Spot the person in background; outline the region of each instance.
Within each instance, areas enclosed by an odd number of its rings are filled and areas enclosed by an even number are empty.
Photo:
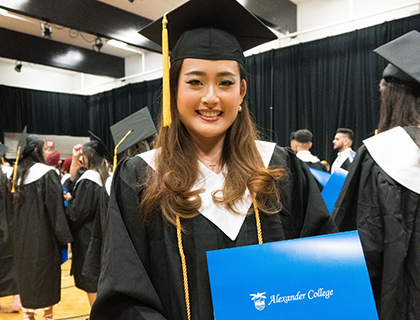
[[[83,166],[87,169],[76,181],[73,190],[65,194],[65,199],[68,203],[66,214],[68,218],[73,237],[73,241],[71,245],[72,255],[72,266],[71,273],[74,277],[76,287],[87,292],[88,299],[91,306],[95,300],[97,289],[97,279],[82,275],[82,272],[87,252],[91,239],[94,221],[97,214],[103,186],[109,176],[106,160],[111,158],[110,154],[100,139],[91,133],[92,137],[91,141],[85,143],[82,148],[74,147],[73,159],[78,159],[82,157]]]
[[[49,153],[47,159],[46,158],[46,163],[48,166],[52,166],[56,168],[57,170],[61,170],[61,166],[62,162],[60,159],[60,152],[58,151],[53,151]]]
[[[390,63],[383,72],[383,78],[380,83],[380,119],[378,128],[379,134],[363,141],[363,145],[358,151],[332,214],[341,232],[358,229],[364,252],[380,320],[399,320],[420,319],[420,149],[420,32],[412,31],[376,49],[375,52]]]
[[[297,140],[296,142],[295,135],[296,131],[293,131],[290,135],[290,146],[292,150],[296,152],[297,150],[296,151],[296,146]]]
[[[8,187],[13,173],[13,168],[6,165],[7,162],[4,161],[4,156],[8,148],[8,147],[0,143],[0,156],[1,160],[0,169],[0,297],[3,297],[13,295],[13,304],[3,312],[8,313],[18,312],[21,308],[20,298],[15,278],[16,274],[15,268],[13,262],[13,257],[12,244],[10,239],[9,228],[13,224],[11,211],[13,210],[12,205],[12,195]]]
[[[354,133],[351,129],[345,128],[339,128],[336,132],[333,142],[334,150],[338,151],[337,157],[333,163],[331,167],[331,173],[333,173],[337,168],[341,168],[348,171],[354,158],[356,152],[351,149],[354,139]]]
[[[313,145],[312,140],[313,135],[308,129],[302,129],[295,132],[296,147],[297,157],[307,164],[309,167],[324,171],[328,171],[324,164],[322,164],[320,160],[315,156],[311,154],[310,149]]]
[[[155,149],[120,161],[113,176],[107,221],[104,232],[104,252],[97,297],[90,316],[91,320],[145,319],[214,320],[207,265],[206,251],[336,232],[336,228],[319,193],[309,170],[289,148],[281,148],[270,142],[259,141],[246,101],[245,59],[243,51],[265,42],[276,39],[275,35],[236,0],[191,0],[164,16],[164,24],[168,21],[171,57],[170,81],[168,68],[164,67],[164,105]],[[140,32],[157,43],[161,40],[163,20],[159,19]]]
[[[63,162],[61,170],[61,184],[63,185],[67,179],[69,179],[71,175],[70,172],[70,168],[72,161],[72,157],[67,157]]]
[[[64,203],[59,176],[54,168],[44,164],[48,156],[46,142],[33,135],[26,136],[26,127],[18,145],[19,154],[17,170],[12,183],[13,200],[14,204],[13,223],[10,233],[12,236],[14,265],[16,269],[16,279],[24,313],[24,319],[34,320],[34,312],[38,309],[44,309],[44,320],[53,320],[53,307],[60,301],[61,285],[61,248],[71,242],[72,238],[64,210]]]

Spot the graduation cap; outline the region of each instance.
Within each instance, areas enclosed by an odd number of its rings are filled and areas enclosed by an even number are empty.
[[[109,161],[111,161],[112,157],[112,155],[106,146],[101,139],[90,131],[87,132],[90,134],[90,141],[84,144],[92,148],[101,156]]]
[[[8,148],[8,147],[3,144],[0,143],[0,158],[2,159],[2,163],[4,164],[4,160],[3,158]]]
[[[413,84],[419,87],[420,83],[420,33],[414,30],[402,36],[381,46],[373,51],[391,63],[384,69],[383,78],[388,82],[396,82],[403,83],[408,85]]]
[[[157,132],[153,121],[147,107],[145,107],[140,110],[134,113],[115,124],[110,127],[114,142],[115,146],[114,153],[114,168],[116,167],[117,161],[117,154],[122,152],[126,150],[137,143],[153,135]]]
[[[12,188],[11,192],[14,193],[15,193],[15,183],[17,170],[19,158],[23,151],[26,146],[27,141],[27,126],[25,126],[19,139],[17,147],[16,159],[14,167],[13,178]]]
[[[171,121],[170,116],[169,69],[169,50],[171,50],[171,62],[187,58],[191,58],[211,60],[233,60],[243,65],[246,63],[243,52],[263,43],[277,39],[276,35],[255,16],[235,0],[191,0],[164,15],[163,19],[159,19],[153,22],[140,31],[142,35],[158,44],[162,44],[163,64],[163,126],[170,126]]]

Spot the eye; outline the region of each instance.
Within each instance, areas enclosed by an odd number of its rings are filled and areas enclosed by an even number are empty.
[[[201,83],[199,80],[194,79],[192,80],[187,81],[187,83],[193,86],[197,86],[202,84]]]
[[[235,84],[233,81],[227,80],[223,80],[225,81],[221,81],[220,84],[222,86],[231,86]]]

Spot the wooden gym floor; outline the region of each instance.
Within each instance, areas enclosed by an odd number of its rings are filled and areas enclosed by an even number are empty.
[[[84,320],[89,317],[90,309],[87,294],[74,286],[74,278],[68,274],[70,274],[71,260],[69,260],[62,265],[61,299],[61,303],[54,307],[54,320]],[[11,306],[14,298],[11,296],[0,298],[0,306],[1,304],[0,317],[1,320],[23,320],[23,312],[7,314],[3,311]],[[35,316],[37,320],[43,320],[43,311],[38,311]]]

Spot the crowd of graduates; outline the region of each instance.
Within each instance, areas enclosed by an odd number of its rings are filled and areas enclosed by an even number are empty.
[[[206,258],[207,251],[355,230],[359,232],[378,314],[381,320],[403,320],[420,319],[420,150],[420,32],[413,31],[378,48],[375,52],[391,63],[384,71],[380,85],[381,110],[378,134],[365,140],[356,154],[343,147],[351,135],[348,129],[338,130],[333,143],[341,154],[332,165],[331,172],[351,162],[342,190],[330,215],[309,166],[316,163],[322,171],[323,167],[309,152],[312,135],[308,130],[298,130],[294,136],[300,149],[295,150],[260,140],[246,101],[247,81],[243,51],[275,38],[274,34],[235,0],[214,0],[210,2],[191,0],[163,17],[163,34],[160,19],[140,32],[158,44],[167,37],[166,23],[173,23],[169,44],[165,45],[164,58],[171,50],[170,65],[163,68],[163,108],[157,133],[147,109],[143,109],[111,127],[115,147],[113,155],[98,137],[91,133],[91,141],[73,147],[73,156],[62,163],[69,171],[62,177],[50,161],[45,141],[23,132],[17,147],[16,161],[13,168],[1,165],[0,294],[19,295],[25,319],[34,320],[34,310],[44,309],[44,320],[53,319],[53,308],[60,300],[60,288],[62,252],[71,244],[72,270],[76,287],[87,292],[91,307],[91,320],[142,319],[213,320],[214,316]],[[123,151],[126,155],[117,163],[117,155]],[[224,25],[234,19],[235,29]],[[0,144],[3,156],[7,150]]]

